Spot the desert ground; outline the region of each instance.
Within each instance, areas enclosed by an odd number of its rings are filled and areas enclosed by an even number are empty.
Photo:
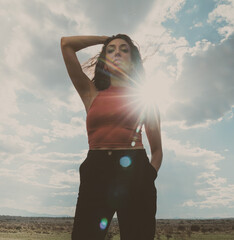
[[[0,240],[41,240],[70,240],[70,238],[73,222],[73,218],[57,218],[35,217],[22,217],[4,216],[0,216]],[[197,220],[183,219],[157,219],[157,230],[155,236],[155,240],[185,240],[189,239],[198,240],[234,240],[234,218],[229,219],[206,219],[202,220],[196,219]],[[113,219],[107,234],[106,240],[120,240],[118,223],[117,219]]]

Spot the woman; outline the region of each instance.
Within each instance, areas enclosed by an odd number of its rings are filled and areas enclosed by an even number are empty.
[[[143,77],[143,67],[139,51],[127,35],[120,34],[111,37],[101,36],[82,36],[62,37],[61,42],[61,47],[67,70],[72,81],[84,104],[87,114],[87,130],[89,145],[89,151],[87,157],[80,167],[80,185],[72,235],[72,240],[104,240],[106,234],[113,215],[117,211],[121,240],[153,240],[155,233],[156,195],[155,180],[162,161],[162,153],[159,116],[151,114],[140,107],[135,90],[141,86]],[[94,77],[91,81],[83,71],[76,55],[77,51],[96,44],[104,44],[101,52],[97,60]],[[144,124],[151,151],[151,164],[142,143],[141,128]]]

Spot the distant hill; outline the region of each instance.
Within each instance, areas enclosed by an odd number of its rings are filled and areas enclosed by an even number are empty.
[[[9,208],[6,207],[2,208],[0,206],[0,215],[10,216],[14,216],[31,217],[70,217],[72,216],[64,215],[59,215],[43,214],[35,213],[24,210]]]

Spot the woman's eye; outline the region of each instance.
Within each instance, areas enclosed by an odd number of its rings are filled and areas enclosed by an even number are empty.
[[[112,53],[114,50],[115,49],[107,49],[107,53]]]
[[[129,52],[128,49],[123,49],[121,50],[125,53],[128,53]]]

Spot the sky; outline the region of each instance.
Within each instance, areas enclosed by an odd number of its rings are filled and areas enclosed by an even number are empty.
[[[86,115],[81,101],[67,74],[60,48],[60,40],[62,36],[80,35],[103,35],[110,36],[120,33],[127,34],[139,45],[150,89],[147,93],[156,101],[160,109],[163,152],[163,162],[155,182],[157,189],[157,218],[223,218],[234,217],[234,177],[233,172],[234,162],[234,115],[234,0],[128,0],[102,0],[98,1],[92,0],[10,0],[0,0],[1,49],[0,54],[0,158],[0,215],[19,215],[23,216],[34,215],[74,216],[79,184],[79,166],[85,158],[88,150],[85,121]],[[101,44],[82,50],[77,54],[81,64],[100,52]],[[143,143],[150,158],[150,149],[143,130]]]

